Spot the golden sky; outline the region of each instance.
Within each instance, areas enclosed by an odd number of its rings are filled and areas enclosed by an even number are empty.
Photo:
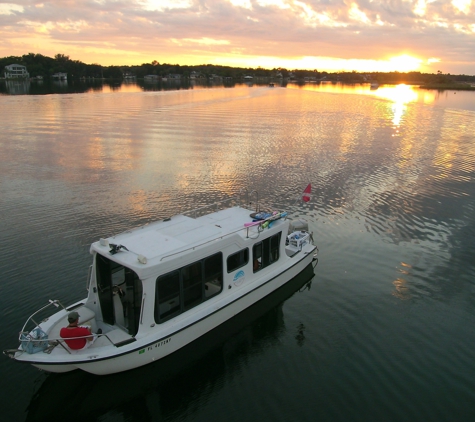
[[[182,0],[56,0],[46,1],[24,0],[0,1],[0,57],[37,53],[52,57],[58,53],[67,55],[74,60],[105,65],[136,65],[154,61],[185,65],[211,64],[257,68],[316,69],[320,71],[412,71],[475,75],[475,0]]]

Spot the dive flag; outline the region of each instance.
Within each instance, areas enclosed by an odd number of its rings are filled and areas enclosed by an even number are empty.
[[[305,202],[309,202],[311,198],[311,184],[310,182],[303,192],[302,199]]]

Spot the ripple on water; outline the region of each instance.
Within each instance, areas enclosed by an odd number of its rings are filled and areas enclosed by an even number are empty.
[[[186,420],[227,419],[367,421],[372,420],[473,420],[475,368],[473,363],[475,303],[474,226],[474,115],[413,103],[398,108],[393,100],[287,89],[239,88],[172,92],[8,98],[3,121],[0,160],[1,259],[3,324],[0,329],[5,342],[16,343],[16,331],[39,304],[56,297],[68,304],[85,296],[85,279],[90,261],[89,244],[99,238],[239,194],[242,189],[258,190],[260,207],[288,210],[292,218],[306,218],[319,248],[319,262],[311,289],[293,296],[268,317],[252,322],[210,355],[207,368],[200,368],[200,382],[178,399],[156,391],[142,391],[141,403],[152,403],[168,417],[178,416]],[[30,375],[5,362],[3,373],[22,410],[32,398],[22,393]],[[196,375],[197,367],[171,379],[172,391],[182,392],[181,384]],[[302,205],[301,196],[306,184],[312,183],[312,202]],[[10,402],[13,394],[7,392],[2,400]],[[156,396],[170,398],[165,406]],[[117,407],[108,414],[123,414]],[[13,413],[4,406],[6,418]]]

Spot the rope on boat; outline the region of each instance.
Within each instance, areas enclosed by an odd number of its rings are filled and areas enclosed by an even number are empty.
[[[23,350],[17,349],[5,349],[7,350],[3,350],[3,354],[8,357],[12,359],[14,359],[15,354],[18,352],[23,352]]]

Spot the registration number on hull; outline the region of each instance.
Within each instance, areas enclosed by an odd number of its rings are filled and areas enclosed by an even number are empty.
[[[171,337],[167,338],[149,346],[145,349],[141,349],[138,354],[142,354],[146,352],[144,351],[151,351],[155,348],[157,348],[169,343],[171,341]]]

